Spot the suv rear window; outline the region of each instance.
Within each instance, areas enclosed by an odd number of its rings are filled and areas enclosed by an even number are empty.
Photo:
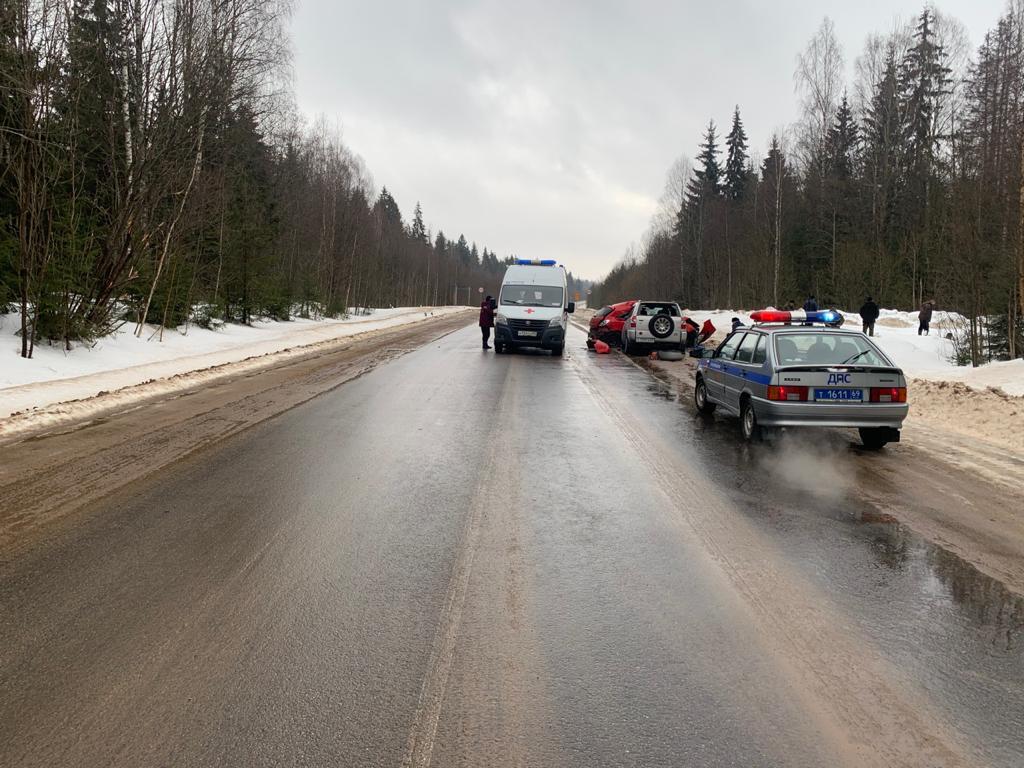
[[[778,333],[774,339],[777,358],[780,365],[877,365],[888,366],[892,364],[878,353],[866,338],[857,335],[822,332]]]
[[[604,306],[595,313],[595,317],[604,317],[609,314],[612,310],[612,306]]]
[[[671,316],[677,317],[681,314],[678,308],[674,303],[665,303],[645,302],[640,305],[637,314],[639,316],[653,316],[659,314],[667,314]]]

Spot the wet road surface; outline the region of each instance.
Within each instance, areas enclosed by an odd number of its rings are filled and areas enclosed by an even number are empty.
[[[108,498],[73,527],[0,565],[0,765],[734,766],[1019,765],[1024,763],[1024,601],[956,556],[913,535],[866,492],[887,454],[862,455],[832,436],[771,446],[741,446],[734,421],[700,419],[668,389],[621,356],[588,356],[576,331],[566,357],[481,353],[476,328],[467,328],[389,363]]]

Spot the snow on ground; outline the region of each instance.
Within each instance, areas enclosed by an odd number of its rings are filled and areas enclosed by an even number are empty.
[[[129,324],[91,346],[81,345],[66,353],[60,346],[37,345],[32,360],[20,357],[20,339],[16,334],[21,318],[16,314],[0,314],[0,420],[19,411],[80,399],[190,372],[239,362],[248,359],[418,321],[432,314],[436,316],[466,310],[462,307],[412,308],[376,309],[368,316],[353,316],[347,319],[295,320],[284,322],[258,322],[251,326],[228,324],[213,331],[193,326],[185,333],[181,330],[164,330],[162,342],[156,338],[157,329],[147,326],[141,338],[134,337],[134,324]]]

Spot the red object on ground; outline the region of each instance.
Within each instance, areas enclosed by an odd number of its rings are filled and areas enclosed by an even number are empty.
[[[705,320],[702,327],[697,342],[701,343],[711,337],[715,333],[716,328],[710,320]]]
[[[599,354],[608,354],[610,351],[610,346],[605,342],[598,339],[594,341],[594,347],[595,351]]]

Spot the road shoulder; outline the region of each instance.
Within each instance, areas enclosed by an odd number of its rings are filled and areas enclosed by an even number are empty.
[[[180,389],[120,404],[116,399],[98,416],[92,410],[84,420],[71,417],[46,431],[34,431],[0,445],[0,558],[7,559],[102,498],[126,486],[144,480],[175,461],[194,454],[341,385],[401,355],[465,326],[471,317],[467,312],[397,328],[372,332],[359,337],[315,345],[299,354],[262,358],[259,367],[240,366],[213,376],[201,371],[191,375]]]

